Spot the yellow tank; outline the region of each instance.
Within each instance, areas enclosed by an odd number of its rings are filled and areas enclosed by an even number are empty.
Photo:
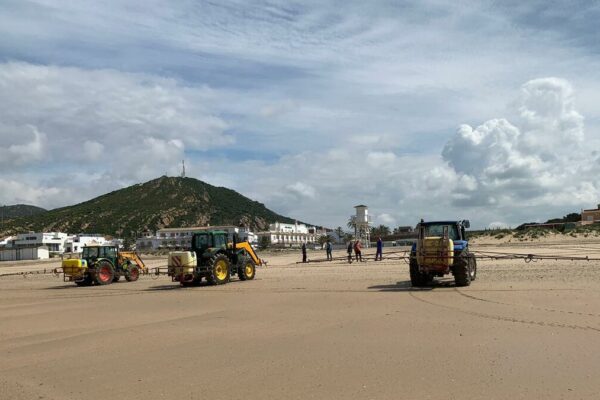
[[[169,253],[168,264],[168,268],[169,276],[174,276],[192,274],[194,270],[197,265],[197,260],[195,252],[176,251]]]
[[[68,259],[62,261],[62,268],[64,275],[70,277],[83,276],[88,267],[86,260],[82,259]]]
[[[449,267],[453,264],[454,248],[452,239],[445,239],[442,237],[425,237],[422,242],[419,242],[420,245],[417,249],[417,260],[420,266],[435,267]]]

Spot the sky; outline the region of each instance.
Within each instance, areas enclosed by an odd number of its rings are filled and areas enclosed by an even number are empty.
[[[600,1],[354,1],[98,1],[4,0],[0,2],[0,204],[25,203],[50,208],[74,204],[117,189],[166,175],[179,176],[184,158],[187,176],[233,189],[286,216],[328,227],[344,226],[357,204],[367,204],[375,225],[413,225],[420,219],[469,219],[474,228],[516,226],[523,222],[543,221],[600,204],[600,28]]]

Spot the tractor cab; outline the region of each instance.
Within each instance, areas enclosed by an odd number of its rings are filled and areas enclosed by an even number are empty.
[[[210,254],[211,255],[221,250],[225,251],[227,249],[228,233],[224,231],[209,231],[203,232],[194,233],[192,237],[192,251],[194,251],[199,258],[206,254]]]
[[[99,259],[106,259],[110,260],[113,265],[117,265],[118,251],[117,246],[87,246],[83,247],[82,254],[82,258],[90,265],[95,262]]]
[[[446,229],[449,238],[455,242],[457,241],[462,242],[466,242],[467,238],[465,229],[470,228],[470,222],[467,220],[460,221],[447,221],[425,222],[418,223],[417,230],[418,232],[422,226],[424,230],[424,237],[444,237]]]

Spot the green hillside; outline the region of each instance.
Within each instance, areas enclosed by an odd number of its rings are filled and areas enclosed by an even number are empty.
[[[16,219],[6,222],[2,234],[6,235],[27,231],[59,231],[73,233],[99,233],[127,237],[135,236],[144,231],[152,231],[165,227],[176,227],[218,225],[247,225],[257,231],[268,229],[268,224],[277,221],[293,223],[292,219],[282,216],[268,209],[261,203],[252,200],[230,189],[214,186],[192,178],[163,177],[115,191],[76,205],[52,210],[45,213]]]
[[[6,220],[25,216],[29,216],[36,215],[48,211],[42,208],[30,205],[19,204],[15,205],[1,206],[0,209],[0,217]]]

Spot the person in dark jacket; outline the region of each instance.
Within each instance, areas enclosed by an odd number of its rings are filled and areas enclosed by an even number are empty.
[[[327,240],[326,245],[326,251],[327,259],[328,261],[332,261],[332,244],[330,240]]]
[[[353,245],[352,241],[349,241],[348,244],[347,249],[348,259],[348,263],[352,263],[352,259]]]
[[[380,262],[382,259],[383,242],[380,236],[377,241],[377,248],[375,257],[375,261],[379,260]]]
[[[305,263],[307,262],[307,254],[306,245],[307,244],[303,243],[301,248],[302,254],[302,262]]]

